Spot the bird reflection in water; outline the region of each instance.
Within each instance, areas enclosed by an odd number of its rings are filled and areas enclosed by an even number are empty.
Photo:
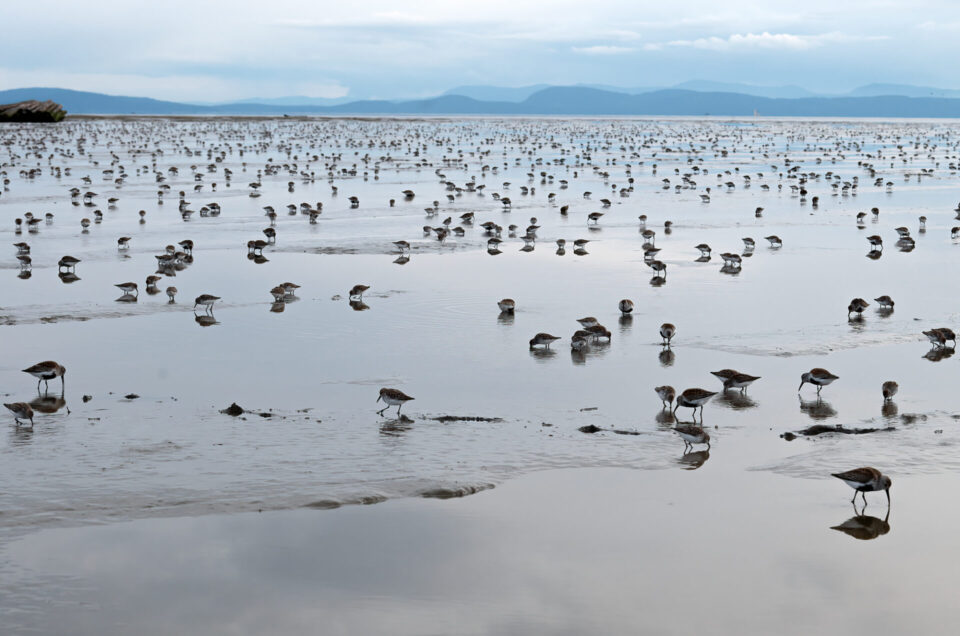
[[[355,311],[364,311],[370,309],[369,305],[366,304],[363,300],[358,298],[359,299],[351,299],[349,302],[349,306]]]
[[[657,275],[654,275],[650,280],[650,285],[654,287],[659,287],[663,286],[666,282],[666,277]]]
[[[407,256],[403,255],[398,257],[392,262],[395,264],[399,265],[403,265],[407,264],[410,260],[411,259]]]
[[[20,270],[18,274],[18,278],[24,280],[28,279],[32,277],[32,270]]]
[[[270,312],[275,313],[281,313],[285,311],[286,302],[282,301],[276,301],[271,304],[270,308]]]
[[[401,437],[410,430],[413,420],[402,414],[399,418],[384,422],[379,425],[379,431],[381,435],[392,437]]]
[[[951,357],[954,353],[954,349],[947,347],[933,347],[922,357],[933,362],[937,362]]]
[[[675,361],[675,354],[672,349],[668,348],[664,348],[658,353],[659,362],[662,367],[669,367],[673,365]]]
[[[878,260],[883,256],[883,252],[879,250],[872,250],[866,254],[867,258],[874,260]]]
[[[686,470],[695,470],[703,465],[710,457],[710,450],[701,450],[699,451],[693,451],[685,453],[677,460],[677,463]]]
[[[124,294],[120,297],[115,299],[115,302],[130,303],[137,303],[137,297],[129,294]]]
[[[726,264],[721,267],[720,272],[727,275],[736,276],[740,274],[743,268],[729,264]]]
[[[723,390],[716,401],[722,406],[736,410],[741,410],[758,407],[758,403],[746,394],[739,391],[731,391]]]
[[[822,420],[837,416],[837,412],[830,403],[818,398],[814,400],[805,400],[800,396],[800,410],[814,420]]]
[[[889,522],[890,508],[887,509],[886,516],[882,519],[872,516],[864,514],[865,508],[858,511],[854,503],[854,509],[855,515],[837,526],[832,526],[831,529],[841,531],[849,536],[859,540],[871,540],[889,533],[891,528]]]
[[[707,263],[711,261],[711,256],[709,255],[703,255],[699,257],[693,262],[700,263]]]
[[[63,393],[59,396],[53,396],[45,394],[36,398],[30,402],[30,406],[36,413],[53,414],[66,407],[66,403]],[[66,409],[67,414],[71,414],[69,408]]]
[[[247,258],[252,261],[256,264],[263,264],[269,262],[267,258],[261,254],[257,253],[248,253]]]
[[[79,276],[72,272],[61,272],[57,275],[64,284],[70,284],[80,280]]]
[[[898,415],[899,411],[898,407],[896,403],[892,401],[888,401],[883,404],[882,408],[881,413],[883,417],[892,418],[896,417]]]
[[[207,327],[212,326],[219,324],[215,317],[211,314],[204,313],[199,315],[195,313],[195,322],[199,325],[203,327]]]
[[[655,416],[655,420],[658,425],[672,428],[676,421],[676,420],[672,412],[666,406]]]
[[[633,322],[633,318],[632,314],[625,314],[620,316],[618,321],[621,328],[621,333],[625,332],[632,326]]]

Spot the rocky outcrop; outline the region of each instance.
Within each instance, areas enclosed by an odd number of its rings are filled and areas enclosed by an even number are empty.
[[[0,105],[0,122],[59,122],[66,116],[66,112],[61,105],[49,100],[41,102],[36,100],[28,100],[12,104]]]

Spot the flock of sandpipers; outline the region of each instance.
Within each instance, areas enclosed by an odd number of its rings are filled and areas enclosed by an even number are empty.
[[[743,131],[733,132],[732,148],[723,147],[710,135],[710,146],[685,146],[688,131],[676,136],[676,148],[667,148],[663,127],[633,138],[612,127],[604,136],[570,124],[581,143],[561,150],[557,158],[546,161],[530,158],[543,144],[526,147],[535,136],[528,130],[502,136],[513,148],[522,149],[513,166],[522,166],[522,159],[530,159],[528,177],[531,183],[520,187],[519,197],[535,196],[537,177],[551,207],[558,198],[555,191],[569,188],[568,180],[552,173],[563,169],[577,178],[580,170],[590,170],[610,188],[609,198],[598,198],[599,208],[585,214],[587,231],[596,231],[613,205],[612,197],[628,198],[634,191],[633,168],[646,165],[657,175],[657,163],[645,163],[651,159],[668,162],[667,153],[682,153],[688,160],[685,168],[676,168],[670,178],[662,178],[661,189],[674,192],[695,191],[705,205],[720,193],[761,181],[764,174],[748,175],[736,168],[715,172],[718,181],[714,187],[698,186],[697,181],[711,173],[700,165],[708,151],[721,158],[749,144]],[[432,137],[428,125],[409,124],[416,132],[402,141],[381,139],[379,143],[342,145],[355,152],[352,166],[342,152],[311,156],[289,140],[275,141],[273,130],[259,129],[257,141],[241,143],[227,134],[216,147],[191,147],[189,134],[173,134],[175,151],[195,158],[191,170],[194,193],[206,188],[216,192],[218,183],[209,183],[210,174],[221,174],[228,188],[234,172],[219,163],[237,152],[261,153],[273,146],[285,152],[285,159],[265,163],[249,186],[249,197],[259,198],[263,179],[285,175],[308,182],[326,178],[336,196],[335,178],[379,178],[381,167],[397,161],[393,154],[403,152],[411,168],[433,167],[422,158],[430,142],[448,149],[442,168],[435,168],[450,204],[468,192],[483,196],[485,185],[475,176],[457,184],[449,174],[467,169],[464,153],[451,152],[458,143],[464,148],[467,137]],[[674,426],[686,449],[711,442],[709,434],[703,427],[703,408],[718,392],[694,386],[679,392],[666,385],[654,388],[664,407],[675,414],[680,407],[693,409],[693,423]],[[808,200],[807,186],[816,181],[827,180],[835,196],[854,196],[860,184],[857,177],[844,181],[835,173],[801,172],[784,153],[778,153],[785,167],[771,166],[780,177],[779,190],[792,180],[786,191],[804,203]],[[535,250],[540,224],[535,216],[528,223],[503,225],[492,220],[480,224],[488,253],[498,255],[510,238],[522,241],[521,251]],[[438,223],[442,202],[436,199],[425,211],[431,224],[422,226],[424,237],[433,237],[442,245],[450,238],[466,236],[477,219],[474,211],[448,216]],[[158,169],[165,152],[156,147],[129,144],[128,151],[135,161],[144,160],[135,173],[155,178],[160,204],[171,188],[167,181],[179,175],[179,168]],[[157,257],[157,273],[146,277],[147,293],[159,293],[163,274],[182,269],[193,262],[193,241],[188,239],[166,247]],[[654,286],[666,282],[667,265],[656,245],[657,231],[648,226],[647,214],[638,216],[644,263],[652,270]],[[571,351],[581,352],[611,340],[611,332],[594,317],[584,317],[570,338]],[[835,475],[860,493],[884,489],[889,496],[890,479],[869,467]],[[856,143],[833,142],[829,129],[822,130],[815,142],[805,141],[807,151],[820,151],[817,162],[842,160],[844,152],[860,152]],[[262,207],[270,222],[261,239],[247,241],[247,257],[258,262],[277,239],[277,207]],[[611,165],[593,161],[592,153],[620,148],[626,182],[619,186],[609,183]],[[722,391],[745,391],[760,377],[730,369],[711,372],[722,382]],[[743,237],[743,253],[723,252],[721,273],[737,274],[758,243],[753,237]],[[38,386],[60,377],[63,391],[65,367],[48,360],[24,370],[38,379]],[[940,326],[923,332],[937,351],[946,352],[957,344],[953,330]],[[110,167],[102,170],[104,179],[119,188],[129,176],[115,150],[110,150]],[[15,232],[37,233],[42,223],[53,224],[53,215],[24,214],[15,220]],[[809,382],[818,392],[839,378],[825,369],[815,368],[802,374],[800,389]],[[94,208],[100,195],[89,189],[93,179],[83,177],[84,188],[70,188],[70,203]],[[385,403],[379,414],[396,405],[398,418],[403,404],[413,398],[396,388],[383,388],[376,399]],[[891,156],[879,153],[862,162],[862,168],[873,177],[873,186],[891,191],[893,183],[878,176],[876,167]],[[501,167],[478,144],[478,169],[486,178],[510,167],[506,160]],[[283,281],[269,290],[276,307],[294,299],[299,285]],[[305,214],[313,225],[323,212],[323,202],[286,205],[288,214]],[[59,277],[65,282],[77,281],[76,267],[81,260],[66,254],[57,263]],[[56,152],[69,159],[87,155],[85,136],[60,145]],[[40,159],[47,156],[50,140],[28,133],[23,147]],[[28,278],[33,266],[29,243],[22,241],[15,244],[22,277]],[[26,402],[7,404],[18,426],[24,421],[32,424],[34,412]],[[548,348],[561,338],[541,331],[528,340],[530,349]],[[129,281],[115,284],[123,294],[120,299],[130,303],[139,296],[139,283]],[[897,248],[907,252],[916,246],[908,228],[897,227]],[[392,241],[399,254],[395,263],[407,263],[413,248],[410,240]],[[218,297],[208,293],[196,297],[194,307],[211,314]],[[659,331],[664,349],[669,349],[678,329],[671,323],[663,323]],[[334,131],[327,136],[348,139],[357,132],[348,123],[330,123]],[[857,297],[848,305],[848,318],[857,320],[870,303]],[[355,285],[348,293],[351,305],[361,309],[367,285]],[[511,183],[503,182],[504,193],[491,194],[505,212],[511,212],[515,202],[505,194]],[[196,214],[182,190],[177,210],[185,222]],[[883,237],[875,235],[867,236],[872,260],[882,256]],[[218,217],[222,212],[220,203],[212,202],[199,208],[199,217]],[[700,263],[709,262],[714,252],[709,243],[694,245]],[[83,232],[103,221],[103,213],[95,209],[90,218],[84,217],[80,223]],[[586,255],[590,238],[570,240],[574,255]],[[893,312],[894,300],[887,295],[874,298],[881,312]],[[898,390],[897,382],[887,381],[881,387],[884,400],[891,400]],[[783,248],[784,240],[772,233],[763,237],[772,251]],[[501,313],[512,314],[518,303],[506,297],[497,303]],[[626,317],[635,309],[633,301],[624,298],[616,307]],[[42,168],[23,168],[20,177],[30,180],[43,173]],[[159,137],[173,129],[150,125],[147,136]],[[70,175],[70,169],[52,165],[48,170],[58,178]],[[568,247],[567,239],[555,239],[557,255],[564,255]],[[129,250],[131,236],[117,238],[117,250]],[[294,130],[305,138],[318,138],[306,125]],[[171,304],[176,302],[177,289],[171,285],[164,290]],[[417,195],[411,190],[403,190],[398,196],[409,202]],[[570,204],[559,206],[559,215],[569,217],[572,212]],[[857,227],[865,227],[867,212],[857,213]],[[767,155],[769,149],[754,145],[748,152]],[[360,208],[359,197],[349,196],[350,209]],[[896,158],[906,158],[905,146],[897,145]],[[674,223],[662,221],[663,233],[671,233]],[[927,178],[931,174],[924,170],[907,178]],[[926,232],[926,217],[920,216],[919,232]],[[118,197],[107,198],[109,208],[117,207]],[[757,206],[752,215],[762,218],[765,208]],[[960,239],[960,227],[952,227],[951,237]],[[196,130],[210,130],[214,124],[197,124]],[[140,224],[146,223],[146,210],[138,211]],[[819,196],[808,198],[813,208],[819,206]],[[592,201],[591,192],[583,192],[583,200]],[[876,223],[880,213],[875,207],[871,212]],[[295,182],[290,180],[287,191],[294,192]],[[379,158],[367,149],[378,148]],[[761,182],[761,191],[771,187]]]

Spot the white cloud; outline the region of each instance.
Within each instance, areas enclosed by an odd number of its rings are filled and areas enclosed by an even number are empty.
[[[619,55],[633,52],[635,49],[631,47],[612,46],[604,45],[597,45],[599,46],[577,47],[572,47],[573,52],[586,55]]]
[[[789,50],[805,50],[833,43],[865,42],[889,39],[888,36],[866,36],[852,35],[836,32],[813,35],[800,35],[785,33],[775,33],[764,32],[757,34],[752,33],[740,34],[733,34],[725,38],[715,36],[699,38],[691,40],[675,40],[663,43],[646,44],[645,50],[660,50],[665,47],[686,47],[705,50],[724,51],[753,48]]]

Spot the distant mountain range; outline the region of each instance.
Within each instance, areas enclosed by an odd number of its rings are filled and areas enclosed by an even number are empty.
[[[409,100],[369,100],[347,101],[292,97],[216,104],[193,104],[52,88],[25,88],[0,91],[0,103],[28,100],[52,100],[63,105],[70,114],[233,115],[437,115],[676,116],[749,116],[846,117],[960,117],[960,91],[923,87],[876,84],[862,87],[845,96],[816,96],[797,86],[766,87],[697,81],[685,83],[683,88],[658,88],[631,89],[578,86],[562,87],[537,85],[519,88],[472,86],[459,87],[437,97]],[[749,94],[742,90],[765,91],[771,95]],[[910,92],[910,95],[892,94],[888,91]]]

